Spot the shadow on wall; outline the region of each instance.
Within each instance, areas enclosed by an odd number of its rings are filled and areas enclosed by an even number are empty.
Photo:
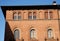
[[[14,36],[8,23],[9,22],[6,22],[5,27],[5,34],[4,41],[16,41],[14,38]]]

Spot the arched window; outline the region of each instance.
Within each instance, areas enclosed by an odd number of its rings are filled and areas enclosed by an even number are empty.
[[[45,14],[45,19],[52,19],[53,18],[52,13],[52,11],[46,11]]]
[[[48,38],[52,38],[52,29],[48,29]]]
[[[19,30],[17,28],[14,32],[14,35],[15,39],[19,39]]]
[[[28,19],[32,19],[32,12],[29,12],[28,15]]]
[[[51,11],[49,12],[50,18],[51,20],[53,17],[53,12]]]
[[[18,12],[18,20],[21,20],[21,12]]]
[[[28,19],[36,19],[36,12],[29,12],[28,15]]]
[[[17,12],[13,12],[13,18],[14,20],[18,20],[18,16]]]
[[[48,12],[46,10],[45,15],[45,19],[48,19]]]
[[[30,37],[33,38],[37,38],[35,37],[36,35],[35,29],[32,29],[30,32]]]
[[[36,19],[36,12],[33,12],[33,19]]]

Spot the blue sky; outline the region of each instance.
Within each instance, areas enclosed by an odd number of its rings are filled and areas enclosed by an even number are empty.
[[[22,5],[51,5],[53,1],[54,0],[0,0],[0,6],[7,6],[11,6],[16,5],[14,6],[19,5],[19,6]],[[4,41],[4,37],[5,29],[5,20],[2,12],[1,7],[0,8],[0,41]],[[56,0],[57,4],[60,4],[60,0]]]

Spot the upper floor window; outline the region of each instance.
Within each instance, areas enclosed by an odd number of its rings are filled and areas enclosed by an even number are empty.
[[[35,37],[36,35],[35,29],[32,29],[30,32],[30,37],[33,38],[37,38]]]
[[[48,12],[46,10],[45,15],[45,19],[48,19]]]
[[[18,20],[21,20],[21,12],[18,12]]]
[[[19,39],[19,30],[17,28],[14,32],[14,35],[15,39]]]
[[[50,19],[54,18],[53,17],[53,12],[52,11],[48,12],[50,13]]]
[[[33,12],[33,19],[36,19],[36,12]]]
[[[14,20],[18,20],[18,16],[17,12],[14,12],[13,14],[13,18]]]
[[[32,19],[32,12],[29,12],[28,15],[28,19]]]
[[[45,19],[52,19],[53,18],[52,13],[53,15],[52,11],[46,11],[45,14]]]
[[[13,19],[16,20],[20,20],[21,18],[21,12],[14,12],[13,15]]]
[[[52,29],[48,29],[48,38],[52,38]]]
[[[36,19],[36,12],[29,12],[28,15],[28,19]]]

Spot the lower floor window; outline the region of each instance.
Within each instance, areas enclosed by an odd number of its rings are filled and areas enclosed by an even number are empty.
[[[31,38],[35,38],[36,35],[35,30],[36,29],[32,29],[30,32],[30,36]]]
[[[15,39],[19,39],[19,30],[17,28],[14,32],[14,37]]]
[[[48,29],[48,38],[52,38],[52,29]]]

